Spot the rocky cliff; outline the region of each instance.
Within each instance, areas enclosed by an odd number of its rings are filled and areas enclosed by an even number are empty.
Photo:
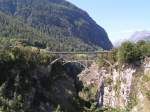
[[[128,112],[149,112],[150,108],[149,107],[150,97],[149,93],[150,79],[150,61],[148,58],[140,67],[128,65],[121,65],[121,66],[117,63],[114,65],[110,67],[104,67],[98,68],[98,65],[94,64],[89,68],[84,71],[79,75],[81,81],[82,80],[84,84],[85,85],[89,87],[96,88],[97,88],[95,92],[97,92],[96,96],[100,108],[105,108],[110,107],[115,110],[121,112],[123,111]],[[109,108],[108,111],[109,112],[113,111]]]

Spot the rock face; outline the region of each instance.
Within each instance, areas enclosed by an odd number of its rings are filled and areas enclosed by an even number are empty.
[[[106,106],[108,106],[114,108],[118,108],[130,110],[133,110],[133,112],[139,112],[139,109],[142,108],[141,112],[148,112],[149,107],[149,103],[147,102],[150,102],[149,97],[150,99],[149,94],[146,93],[149,92],[148,86],[149,88],[150,84],[150,61],[148,58],[143,65],[139,67],[135,67],[130,65],[126,65],[120,66],[116,63],[114,66],[110,67],[106,67],[98,68],[98,65],[94,64],[89,68],[84,71],[79,75],[80,79],[81,80],[82,80],[84,84],[90,86],[95,85],[95,86],[97,89],[97,103],[98,101],[100,107],[102,108]],[[143,102],[144,104],[140,103]]]
[[[150,97],[149,92],[150,94],[150,87],[149,89],[150,83],[150,59],[146,59],[143,68],[144,66],[144,74],[143,76],[139,78],[137,85],[138,90],[137,93],[137,99],[138,103],[137,104],[131,111],[132,112],[140,112],[138,111],[143,112],[149,112],[150,108]]]
[[[135,73],[135,70],[130,68],[127,68],[121,71],[113,70],[112,74],[111,74],[113,78],[111,79],[108,78],[112,77],[108,75],[110,74],[106,74],[103,76],[105,81],[104,80],[104,84],[105,86],[103,92],[104,90],[104,94],[103,96],[99,95],[101,96],[99,97],[104,97],[104,102],[99,102],[100,104],[104,103],[104,105],[108,105],[115,108],[116,107],[123,107],[123,108],[128,105],[128,103],[131,91],[132,77],[133,73]],[[107,83],[107,80],[111,80],[112,82],[112,83],[108,81]],[[101,87],[100,90],[101,92]]]
[[[79,78],[82,82],[87,84],[88,86],[94,83],[99,83],[100,78],[99,71],[98,67],[96,63],[94,63],[88,68],[87,68],[80,73]]]
[[[92,65],[92,67],[90,67],[88,72],[84,71],[80,74],[80,80],[81,80],[85,83],[89,85],[91,85],[93,83],[97,83],[98,85],[98,91],[99,103],[100,107],[108,105],[112,107],[123,107],[127,106],[130,94],[132,81],[132,76],[134,72],[135,74],[135,69],[127,68],[123,68],[123,69],[118,71],[118,70],[115,69],[111,72],[113,73],[109,73],[107,69],[103,68],[99,69],[101,70],[95,69],[97,66],[96,65]],[[94,66],[96,67],[93,70],[93,67]]]
[[[72,4],[64,0],[14,0],[0,0],[0,11],[10,16],[12,16],[21,20],[26,24],[38,30],[52,38],[61,37],[59,38],[70,37],[78,38],[80,39],[86,43],[92,46],[96,45],[104,49],[108,50],[112,48],[112,44],[108,38],[108,36],[106,32],[102,27],[98,26],[94,20],[84,11],[78,8]]]

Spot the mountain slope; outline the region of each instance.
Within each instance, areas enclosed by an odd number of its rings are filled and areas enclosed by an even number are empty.
[[[27,38],[32,35],[32,38],[43,38],[37,33],[39,33],[38,31],[31,27],[27,25],[26,25],[20,21],[16,19],[15,19],[12,17],[5,14],[0,11],[0,36],[5,37],[10,37]]]
[[[18,42],[24,44],[37,47],[44,48],[48,47],[47,48],[52,51],[57,51],[61,50],[65,51],[69,51],[76,50],[74,51],[91,50],[97,49],[100,47],[96,46],[92,45],[93,44],[88,44],[77,38],[66,37],[60,38],[57,37],[53,38],[49,37],[49,35],[38,30],[26,24],[25,24],[21,21],[11,16],[5,14],[0,11],[0,45],[1,49],[3,47],[13,46],[17,44]]]
[[[34,28],[47,35],[51,38],[60,38],[69,37],[78,38],[85,42],[89,44],[96,45],[103,48],[104,49],[110,49],[112,48],[112,44],[108,38],[107,34],[104,29],[96,24],[88,14],[75,6],[66,1],[62,0],[12,0],[0,0],[0,11],[4,12],[4,13],[14,17],[16,18],[16,17],[23,21],[25,23]]]

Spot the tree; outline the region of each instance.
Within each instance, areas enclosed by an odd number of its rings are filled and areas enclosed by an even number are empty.
[[[129,42],[124,42],[120,48],[119,47],[118,55],[118,59],[120,62],[131,63],[136,62],[134,61],[139,61],[141,57],[141,53],[139,49],[136,44],[128,41]]]

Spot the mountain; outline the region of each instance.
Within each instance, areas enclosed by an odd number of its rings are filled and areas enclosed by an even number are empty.
[[[47,48],[52,51],[57,51],[61,50],[70,51],[74,50],[78,51],[87,50],[85,49],[92,50],[97,49],[100,47],[88,44],[77,38],[63,37],[64,38],[54,37],[56,38],[51,37],[43,32],[40,31],[26,24],[25,24],[21,21],[17,19],[12,17],[12,16],[7,15],[1,12],[0,13],[0,48],[2,48],[6,47],[6,48],[10,46],[14,46],[18,43],[21,43],[26,45],[33,46],[41,48]],[[61,40],[61,44],[60,42]]]
[[[146,40],[150,40],[150,31],[138,31],[134,33],[130,38],[131,41],[135,41]]]
[[[108,50],[112,48],[112,44],[110,41],[106,32],[103,28],[96,24],[96,23],[86,12],[82,10],[70,3],[64,0],[12,0],[0,0],[0,11],[5,15],[16,20],[16,27],[20,28],[21,25],[18,25],[18,22],[22,23],[23,29],[25,25],[25,31],[34,33],[38,36],[33,39],[31,35],[25,38],[32,38],[33,40],[38,38],[38,41],[42,36],[45,41],[47,46],[51,48],[55,45],[49,46],[53,43],[57,43],[58,47],[58,43],[63,44],[59,46],[66,46],[65,50],[70,49],[67,47],[71,47],[71,49],[76,48],[82,48],[82,50],[89,50],[87,49],[94,50],[99,49],[100,47],[106,50]],[[19,32],[14,29],[15,35],[19,36],[18,35],[18,33]],[[13,29],[12,25],[6,24],[10,26],[10,29]],[[6,35],[1,35],[4,36],[10,36],[10,34]],[[21,33],[25,33],[22,30]],[[26,36],[22,34],[24,38]],[[48,41],[52,41],[49,44]],[[67,42],[69,46],[66,45]],[[12,22],[9,23],[12,24]]]

